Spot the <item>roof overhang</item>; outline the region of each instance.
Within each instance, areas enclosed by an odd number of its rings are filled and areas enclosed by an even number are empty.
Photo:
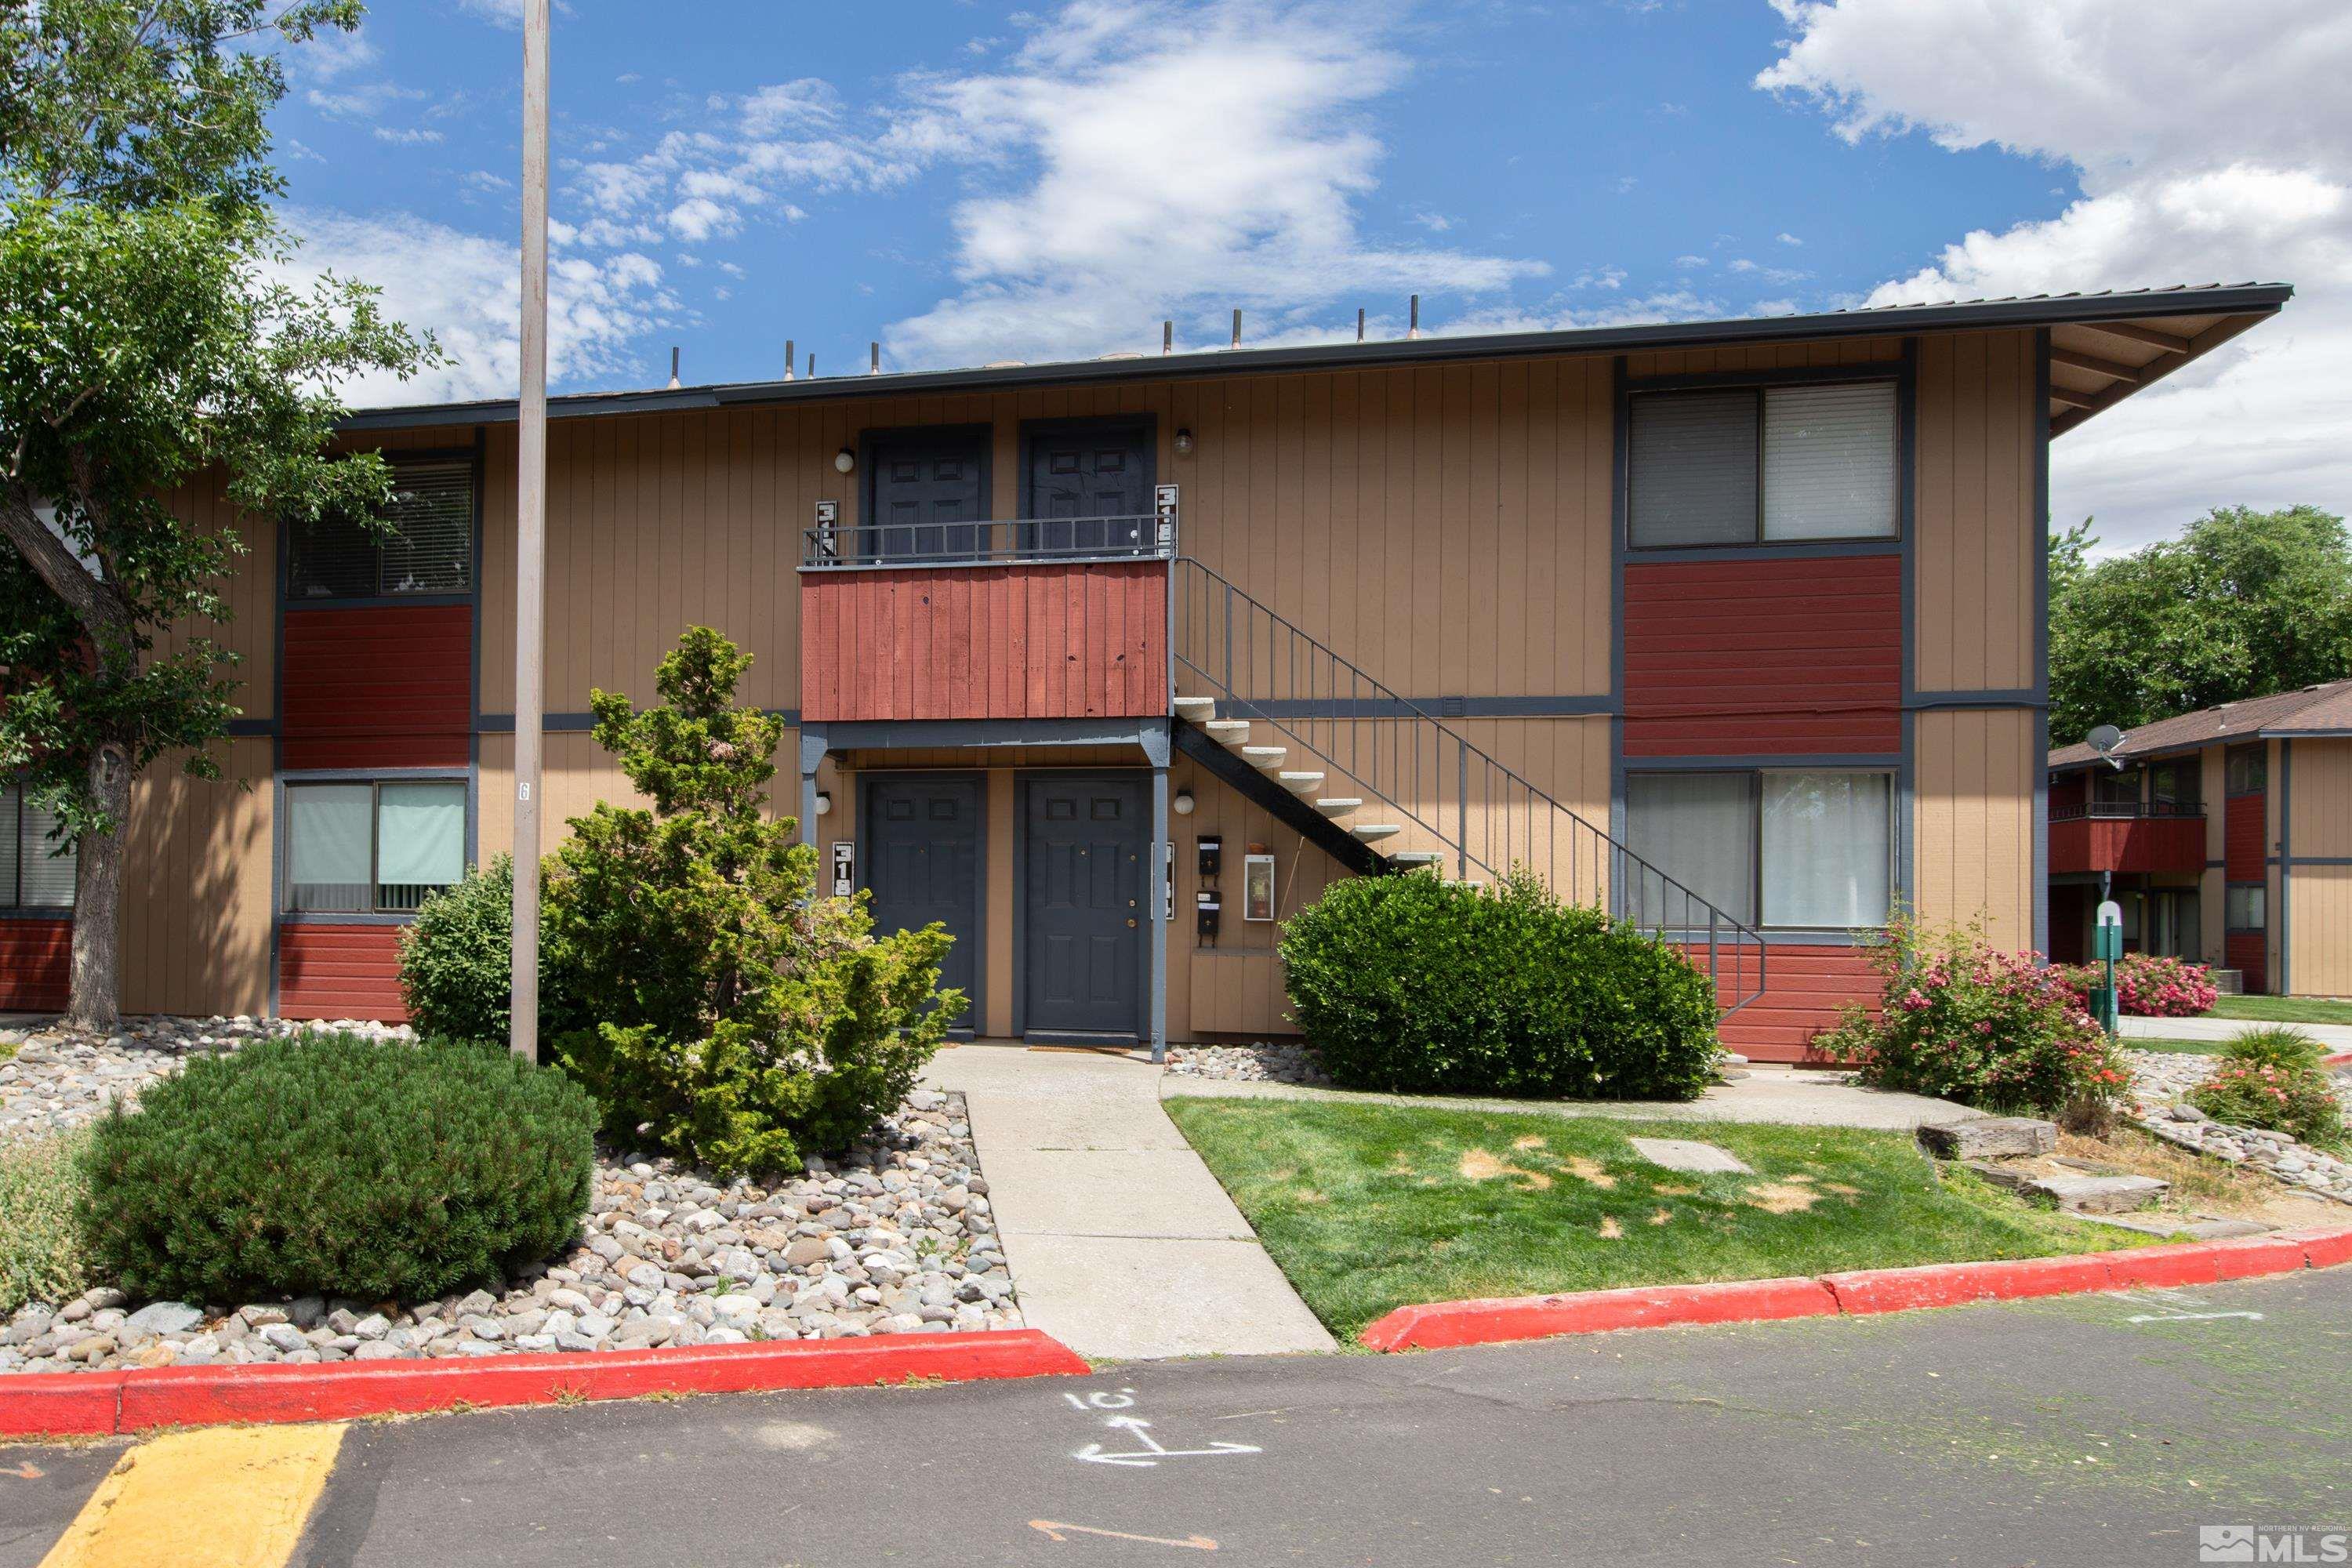
[[[1618,353],[2025,327],[2051,329],[2051,432],[2060,435],[2278,311],[2293,295],[2288,284],[2249,284],[1879,308],[1804,315],[1621,326],[1551,331],[1329,343],[949,370],[840,376],[560,396],[548,403],[551,419],[879,396],[979,392],[1265,373],[1357,369],[1597,353]],[[386,407],[355,412],[338,426],[349,432],[514,423],[519,414],[515,399]]]

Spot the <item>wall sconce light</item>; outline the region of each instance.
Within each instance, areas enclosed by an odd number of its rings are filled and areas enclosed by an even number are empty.
[[[828,814],[832,808],[833,802],[829,793],[819,792],[815,796],[814,806],[816,815],[821,816]]]
[[[834,466],[838,473],[847,474],[853,471],[856,466],[856,459],[855,452],[849,447],[845,446],[836,452],[834,458]]]
[[[1172,806],[1178,816],[1191,816],[1195,808],[1195,799],[1193,794],[1188,789],[1179,790],[1173,798]]]
[[[1189,428],[1180,428],[1176,433],[1173,439],[1173,449],[1179,457],[1188,457],[1192,454],[1195,445],[1194,437]]]

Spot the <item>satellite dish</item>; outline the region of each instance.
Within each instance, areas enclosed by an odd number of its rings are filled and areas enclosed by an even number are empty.
[[[2123,743],[2125,734],[2116,727],[2110,724],[2103,724],[2093,729],[2085,738],[2085,744],[2118,769],[2123,765],[2112,753]]]

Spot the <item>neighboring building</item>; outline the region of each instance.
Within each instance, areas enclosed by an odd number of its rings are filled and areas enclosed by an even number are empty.
[[[1286,1032],[1275,923],[1340,876],[1423,865],[1485,880],[1524,863],[1571,898],[1610,900],[1713,964],[1735,1047],[1790,1059],[1872,982],[1854,942],[1900,899],[1936,917],[1979,916],[2004,946],[2042,946],[2043,614],[2047,441],[2281,309],[2290,289],[2253,286],[1875,310],[1805,317],[1297,347],[557,398],[551,427],[545,808],[551,826],[624,787],[586,731],[592,686],[651,699],[653,665],[688,624],[714,625],[757,656],[742,694],[793,727],[775,796],[891,923],[942,919],[960,938],[949,968],[984,1033],[1078,1041],[1265,1037]],[[124,946],[128,1008],[320,1016],[396,1014],[396,931],[427,891],[510,842],[515,405],[496,403],[370,411],[345,428],[402,466],[403,542],[247,519],[250,567],[231,587],[248,707],[215,785],[154,771],[138,790]],[[63,927],[51,909],[12,928],[0,1007],[56,997]],[[226,517],[215,485],[179,498],[197,517]],[[1215,937],[1201,935],[1202,892],[1221,897]]]
[[[2121,906],[2126,950],[2179,956],[2240,973],[2245,992],[2328,996],[2352,994],[2352,679],[2206,709],[2132,730],[2113,754],[2120,769],[2080,743],[2049,754],[2051,956],[2064,963],[2084,959],[2096,904],[2109,895]]]

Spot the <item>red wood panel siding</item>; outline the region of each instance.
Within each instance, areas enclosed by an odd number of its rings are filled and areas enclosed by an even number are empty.
[[[1867,953],[1846,947],[1776,945],[1768,948],[1765,992],[1759,999],[1722,1020],[1718,1034],[1725,1047],[1758,1060],[1788,1062],[1825,1060],[1811,1045],[1814,1036],[1837,1025],[1841,1007],[1848,1003],[1874,1004],[1882,984]],[[1731,1000],[1733,968],[1727,961],[1717,989],[1723,1000]]]
[[[0,1011],[55,1012],[65,1008],[68,997],[71,919],[0,919]]]
[[[2094,871],[2160,872],[2197,872],[2204,869],[2207,825],[2201,817],[2112,819],[2077,818],[2050,824],[2050,870],[2054,873]]]
[[[2226,880],[2254,883],[2265,879],[2267,852],[2266,795],[2258,793],[2228,797],[2225,804],[2224,851]]]
[[[2225,938],[2225,966],[2242,971],[2243,990],[2249,994],[2263,994],[2267,993],[2266,937],[2263,932],[2230,933]]]
[[[402,927],[378,924],[341,925],[283,923],[278,931],[279,992],[278,1016],[293,1019],[345,1018],[404,1021],[406,1013],[397,981],[397,943]]]
[[[472,608],[464,605],[290,610],[285,615],[282,689],[282,765],[289,769],[464,765],[468,760],[472,711]]]
[[[1892,554],[1816,559],[1713,562],[1630,562],[1625,568],[1625,753],[1629,756],[1900,752],[1903,640],[1901,557]]]
[[[914,568],[802,574],[803,717],[814,721],[1130,716],[1166,714],[1166,564],[1144,562],[955,568]]]

